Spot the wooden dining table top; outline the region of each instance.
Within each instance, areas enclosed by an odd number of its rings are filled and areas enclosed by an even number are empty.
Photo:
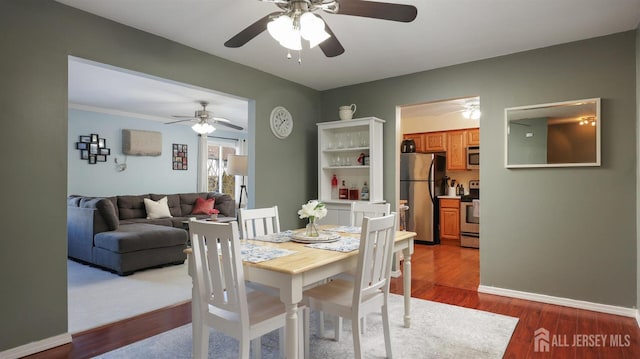
[[[256,240],[241,240],[242,243],[248,243],[256,245],[267,246],[294,251],[294,253],[265,261],[257,263],[243,262],[243,266],[251,267],[284,273],[292,275],[303,273],[331,263],[339,261],[350,257],[357,256],[358,250],[347,252],[342,252],[331,250],[307,247],[305,243],[299,243],[291,241],[278,243]],[[396,243],[408,240],[416,236],[416,232],[400,231],[395,232],[395,241]],[[359,237],[358,233],[349,233],[339,232],[341,236]],[[187,248],[184,253],[191,254],[191,248]]]

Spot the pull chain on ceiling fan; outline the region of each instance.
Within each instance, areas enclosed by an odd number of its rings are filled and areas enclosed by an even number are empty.
[[[409,5],[357,0],[259,0],[276,4],[281,10],[267,15],[255,22],[227,41],[224,45],[231,48],[241,47],[258,35],[267,30],[276,41],[289,50],[300,51],[302,47],[302,39],[308,41],[310,49],[318,45],[328,58],[342,54],[345,50],[337,39],[335,35],[323,19],[314,13],[319,10],[332,14],[356,16],[402,22],[411,22],[417,17],[417,8]]]

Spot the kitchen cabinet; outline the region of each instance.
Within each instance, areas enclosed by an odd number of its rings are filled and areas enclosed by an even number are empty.
[[[440,208],[440,239],[460,240],[460,198],[439,198]]]
[[[403,139],[409,139],[414,140],[416,148],[416,152],[426,152],[425,142],[425,138],[424,133],[413,133],[409,134],[405,134],[403,135]]]
[[[355,200],[343,200],[332,198],[331,183],[334,174],[337,178],[339,187],[343,180],[347,188],[358,189],[358,198],[365,181],[369,189],[369,203],[384,203],[383,194],[383,128],[384,120],[373,117],[355,119],[318,123],[318,199],[326,204],[327,216],[320,221],[324,224],[331,224],[348,225],[350,221],[350,206]]]
[[[465,130],[458,130],[454,131],[447,131],[447,150],[446,152],[447,168],[448,171],[455,170],[466,170],[466,139],[467,135]]]
[[[467,146],[479,146],[480,144],[480,137],[479,128],[475,128],[471,129],[467,129],[466,131],[467,137],[466,135]]]
[[[426,152],[441,152],[446,151],[446,132],[429,132],[424,134],[424,138],[425,148]]]

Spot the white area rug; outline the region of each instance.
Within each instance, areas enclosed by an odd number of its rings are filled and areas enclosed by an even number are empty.
[[[192,280],[187,271],[186,264],[146,270],[137,272],[129,276],[121,277],[113,273],[68,260],[68,298],[69,330],[72,334],[185,301],[191,299]]]
[[[434,302],[412,298],[411,304],[412,326],[408,329],[403,327],[403,296],[392,295],[390,301],[392,348],[394,358],[404,359],[444,358],[461,359],[502,358],[518,320],[512,317]],[[189,324],[102,355],[97,357],[106,359],[133,358],[190,358],[192,338],[191,325]],[[340,342],[321,338],[316,335],[315,313],[312,313],[310,358],[346,358],[353,357],[353,348],[350,321],[344,320],[344,331]],[[381,315],[370,315],[367,321],[367,331],[363,338],[364,358],[384,358],[385,354]],[[238,342],[215,331],[211,331],[209,358],[238,358]],[[274,331],[262,338],[263,358],[278,358],[278,332]]]

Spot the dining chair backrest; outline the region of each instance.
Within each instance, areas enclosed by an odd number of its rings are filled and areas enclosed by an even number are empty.
[[[363,202],[352,202],[351,207],[351,226],[361,226],[364,217],[377,217],[386,216],[390,214],[390,203],[380,204],[374,204]]]
[[[393,249],[395,239],[396,225],[395,212],[386,216],[373,218],[367,217],[363,218],[354,289],[354,304],[360,303],[370,295],[381,292],[388,294],[389,288]]]
[[[271,234],[280,232],[280,225],[279,220],[278,209],[277,205],[272,207],[253,209],[240,209],[239,213],[239,217],[242,239],[248,239],[263,235]]]
[[[216,321],[223,325],[227,325],[231,322],[235,322],[244,327],[249,327],[249,319],[247,298],[240,249],[240,242],[237,221],[227,223],[205,222],[192,220],[189,224],[189,229],[192,245],[194,264],[194,281],[200,295],[201,313],[211,312],[214,316]]]

